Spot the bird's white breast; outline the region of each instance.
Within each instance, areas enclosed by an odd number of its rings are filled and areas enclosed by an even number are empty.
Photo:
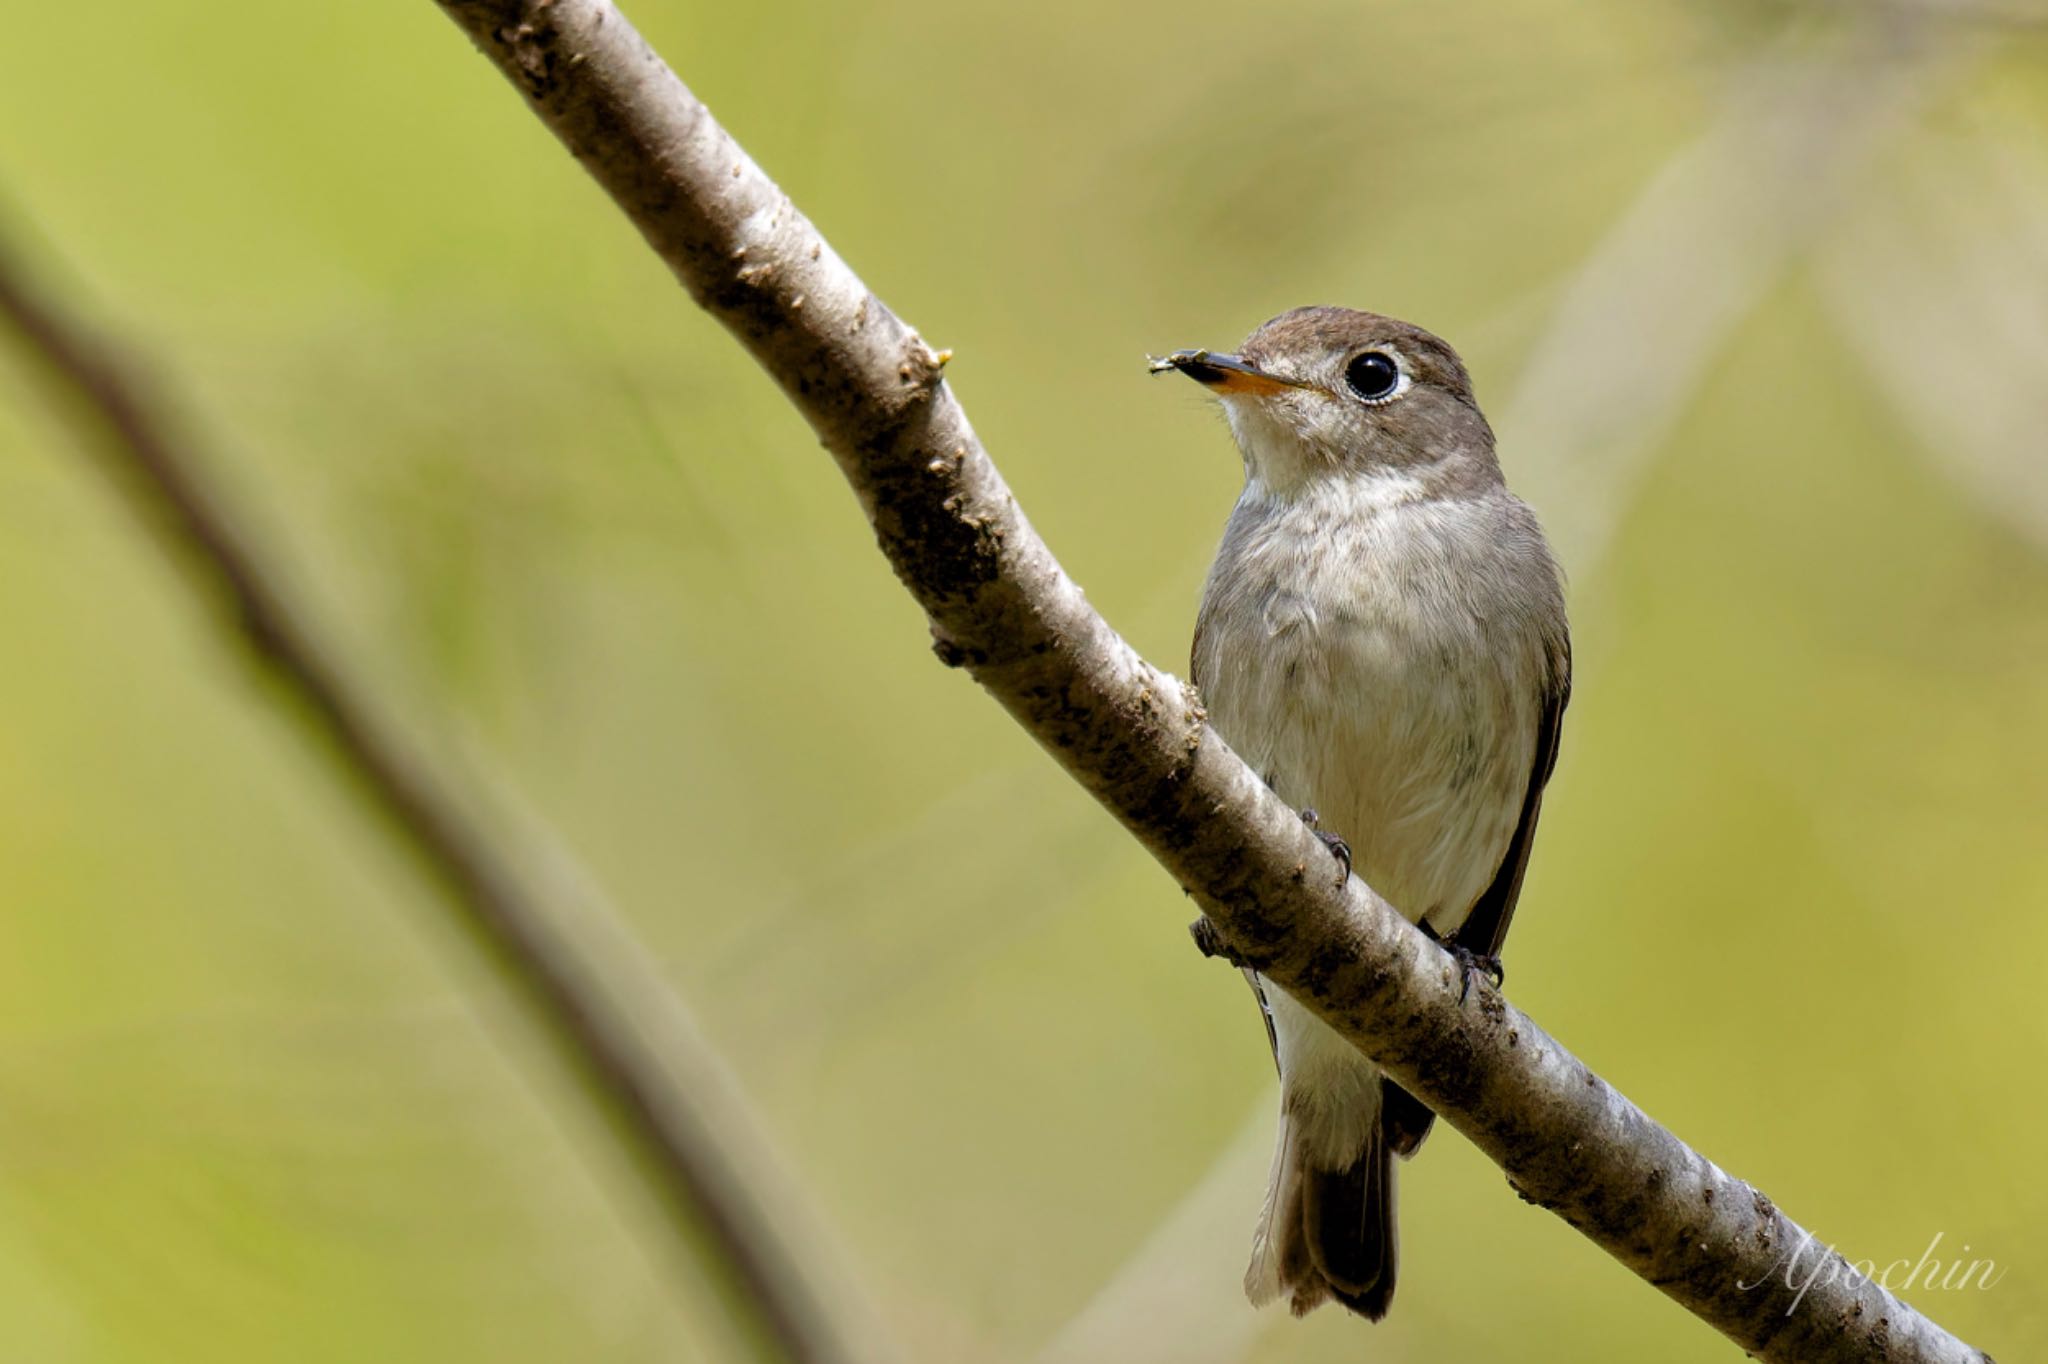
[[[1427,918],[1438,933],[1452,933],[1499,868],[1518,816],[1533,762],[1542,644],[1522,613],[1491,588],[1519,576],[1487,524],[1488,502],[1422,497],[1414,480],[1392,470],[1334,479],[1317,497],[1266,498],[1254,482],[1234,515],[1205,594],[1196,665],[1212,722],[1223,737],[1291,803],[1318,811],[1323,828],[1348,840],[1358,874],[1411,919]]]

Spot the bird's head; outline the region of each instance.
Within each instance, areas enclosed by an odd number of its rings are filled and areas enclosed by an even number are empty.
[[[1323,305],[1284,313],[1256,329],[1234,353],[1185,350],[1152,361],[1153,371],[1179,370],[1218,396],[1246,463],[1247,479],[1271,496],[1288,497],[1324,478],[1385,477],[1423,481],[1499,478],[1491,430],[1477,408],[1466,368],[1448,344],[1419,327],[1377,314]]]

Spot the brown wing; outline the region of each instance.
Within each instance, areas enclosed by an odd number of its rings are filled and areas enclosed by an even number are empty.
[[[1497,873],[1453,936],[1453,941],[1481,956],[1498,956],[1520,893],[1539,816],[1543,792],[1556,764],[1563,714],[1570,698],[1570,658],[1568,642],[1555,678],[1544,697],[1531,776],[1517,825]],[[1435,1116],[1427,1106],[1392,1081],[1382,1081],[1382,1129],[1392,1150],[1403,1156],[1413,1155],[1427,1135]]]
[[[1568,646],[1557,677],[1544,698],[1531,777],[1515,832],[1495,877],[1453,936],[1457,943],[1482,956],[1499,955],[1520,893],[1539,816],[1543,792],[1556,764],[1563,714],[1570,697],[1570,662]]]

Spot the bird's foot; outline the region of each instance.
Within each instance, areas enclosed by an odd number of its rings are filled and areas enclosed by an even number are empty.
[[[1497,953],[1481,953],[1453,939],[1446,940],[1439,936],[1426,921],[1418,925],[1425,934],[1450,954],[1459,965],[1461,978],[1460,1005],[1466,1002],[1474,976],[1484,976],[1497,991],[1503,986],[1505,974],[1502,959]]]
[[[1497,992],[1503,985],[1505,973],[1501,957],[1496,953],[1480,953],[1460,944],[1452,943],[1448,949],[1460,965],[1462,976],[1460,998],[1461,1005],[1468,995],[1474,975],[1485,976]]]
[[[1189,925],[1189,931],[1198,949],[1204,957],[1220,957],[1234,966],[1245,969],[1245,963],[1223,938],[1213,922],[1204,915]]]
[[[1343,838],[1319,827],[1319,814],[1312,808],[1300,810],[1301,819],[1325,846],[1340,865],[1339,886],[1348,880],[1352,872],[1353,865],[1351,848]]]

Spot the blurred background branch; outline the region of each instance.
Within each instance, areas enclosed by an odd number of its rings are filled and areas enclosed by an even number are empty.
[[[1566,284],[1496,425],[1530,469],[1521,490],[1538,506],[1575,577],[1596,572],[1648,466],[1693,403],[1731,339],[1853,196],[1871,161],[1960,76],[1985,45],[1982,36],[1916,8],[1874,11],[1831,26],[1797,14],[1764,52],[1732,73],[1712,127],[1668,160]]]
[[[0,311],[106,469],[193,581],[219,620],[305,722],[306,731],[459,913],[474,940],[499,964],[568,1066],[619,1130],[672,1211],[671,1224],[748,1321],[740,1333],[763,1357],[801,1364],[874,1364],[892,1356],[816,1263],[823,1254],[815,1229],[771,1173],[764,1142],[734,1082],[649,958],[550,837],[529,820],[519,839],[491,828],[467,808],[454,781],[360,681],[288,586],[284,565],[256,541],[203,460],[180,437],[134,363],[31,285],[22,260],[0,241]],[[526,850],[519,862],[505,851],[515,844]]]
[[[1823,294],[1841,335],[1869,372],[1874,390],[1912,433],[1934,469],[2041,550],[2048,553],[2048,409],[2042,379],[2048,364],[2048,166],[2038,142],[2016,140],[1995,128],[1978,126],[1931,144],[1917,142],[1896,159],[1901,185],[1895,202],[1856,214],[1842,246],[1819,273]]]
[[[1280,1324],[1277,1315],[1250,1312],[1236,1294],[1224,1291],[1188,1293],[1188,1284],[1228,1285],[1242,1270],[1248,1190],[1259,1189],[1270,1165],[1275,1117],[1271,1102],[1259,1103],[1210,1166],[1082,1309],[1068,1321],[1036,1357],[1040,1364],[1091,1364],[1108,1359],[1124,1364],[1225,1364],[1241,1358],[1260,1335]],[[1391,1340],[1403,1330],[1397,1318],[1374,1333],[1373,1358],[1398,1361],[1404,1354]]]

